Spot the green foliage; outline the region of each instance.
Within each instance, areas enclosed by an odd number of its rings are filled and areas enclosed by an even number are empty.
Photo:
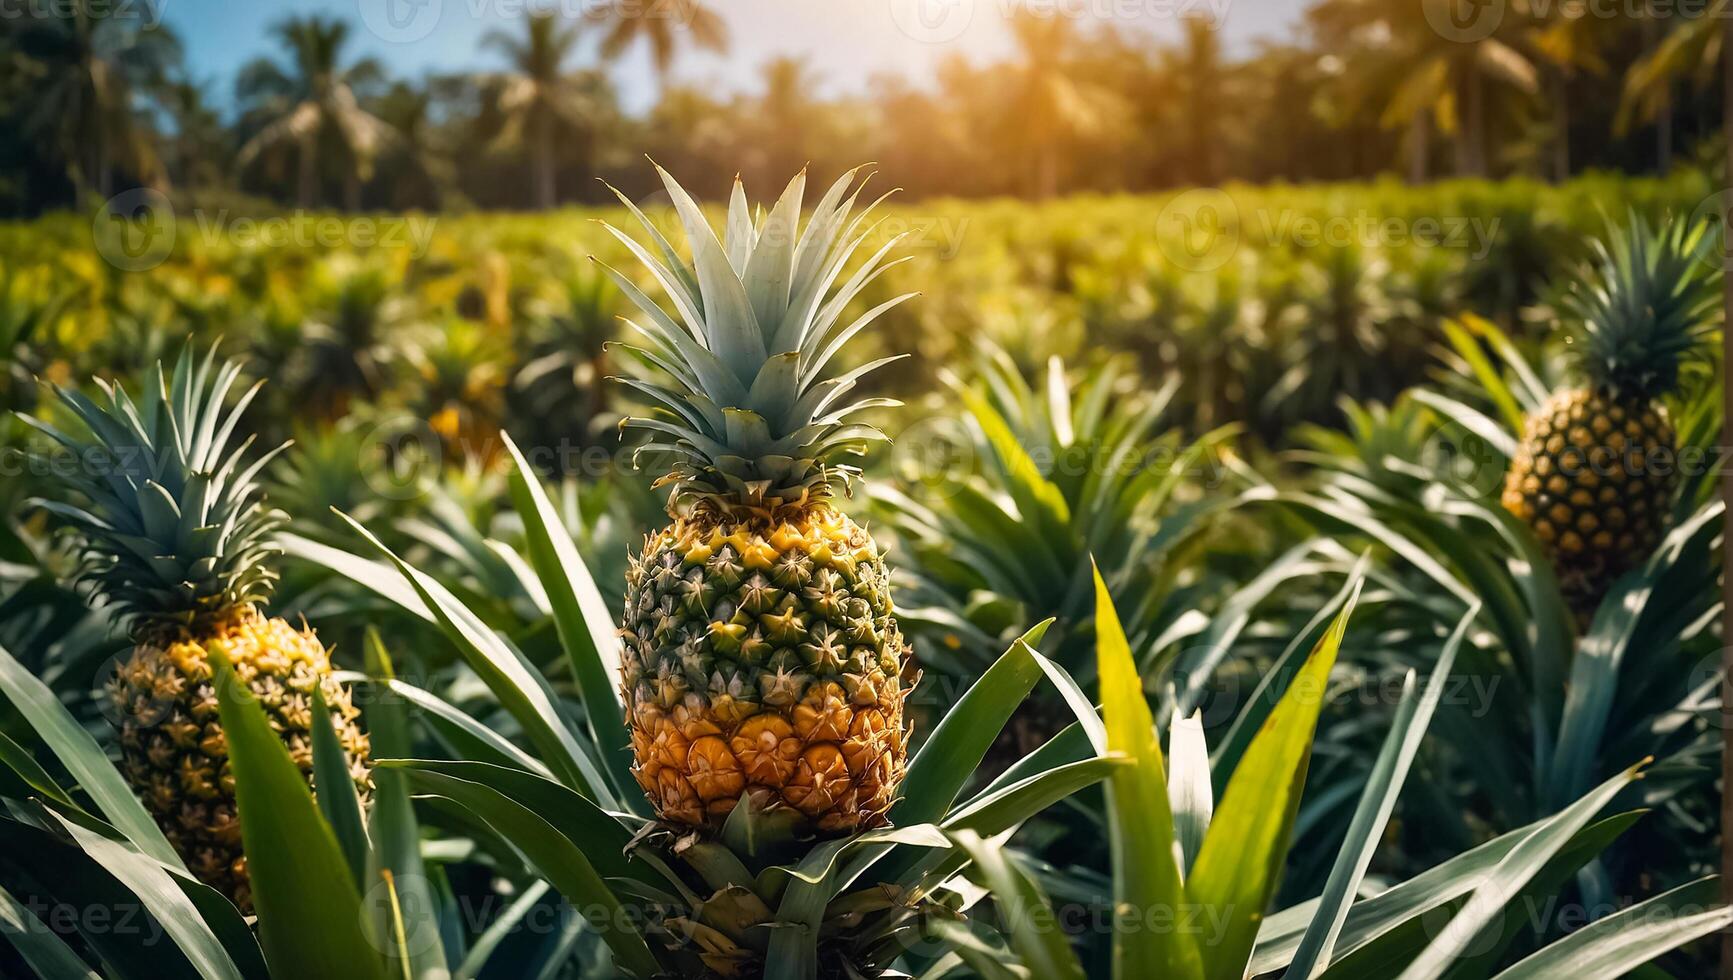
[[[76,391],[54,389],[89,436],[70,435],[29,415],[19,416],[77,461],[61,478],[84,498],[83,507],[51,499],[38,505],[84,539],[84,578],[142,634],[204,622],[268,600],[274,577],[263,558],[272,551],[269,539],[284,516],[260,502],[257,476],[281,448],[242,465],[250,440],[233,447],[229,444],[257,386],[228,408],[224,401],[243,370],[238,360],[217,367],[214,346],[200,362],[189,345],[168,377],[159,369],[140,391],[137,403],[121,388],[104,384],[101,404]]]
[[[243,830],[295,841],[264,860],[263,950],[228,900],[195,884],[114,771],[92,680],[120,635],[67,586],[63,557],[27,514],[7,524],[0,567],[0,934],[67,975],[255,977],[286,963],[344,954],[379,974],[427,978],[701,973],[711,955],[803,980],[813,968],[857,963],[919,976],[1581,976],[1591,961],[1627,968],[1671,955],[1679,976],[1706,969],[1701,953],[1675,951],[1728,923],[1701,868],[1713,858],[1719,505],[1707,473],[1684,479],[1670,537],[1597,614],[1575,623],[1534,543],[1493,497],[1518,423],[1566,373],[1559,349],[1536,330],[1560,294],[1488,271],[1452,249],[1364,242],[1348,251],[1256,240],[1261,209],[1323,215],[1346,206],[1406,217],[1455,210],[1510,222],[1498,271],[1569,268],[1564,231],[1597,227],[1596,203],[1633,200],[1641,212],[1674,207],[1701,189],[1688,177],[1652,182],[1234,189],[1242,246],[1220,270],[1188,272],[1164,248],[1153,218],[1174,199],[1070,201],[1062,208],[950,203],[886,209],[893,220],[967,223],[966,247],[900,266],[860,290],[842,323],[916,287],[930,302],[884,313],[886,347],[921,355],[870,379],[871,395],[913,395],[917,408],[887,413],[888,474],[868,471],[869,502],[894,526],[899,611],[927,676],[909,704],[922,715],[893,827],[857,838],[794,841],[744,806],[717,838],[682,838],[649,825],[624,741],[613,663],[621,560],[665,504],[614,461],[548,455],[565,429],[585,448],[602,438],[583,420],[635,412],[618,391],[589,403],[577,363],[602,373],[600,311],[623,297],[602,275],[571,285],[571,249],[622,267],[630,252],[575,215],[443,219],[427,253],[259,247],[189,235],[151,276],[113,276],[89,265],[87,228],[56,218],[0,231],[21,308],[41,308],[31,367],[59,379],[130,361],[150,348],[141,339],[229,324],[231,345],[260,340],[283,358],[242,425],[307,444],[272,474],[270,501],[292,514],[277,610],[306,617],[356,672],[377,766],[371,799],[274,792],[280,765],[238,703],[243,791],[274,801]],[[39,898],[83,906],[134,903],[167,928],[156,947],[73,928],[53,939],[25,917]],[[1206,933],[1051,928],[1073,908],[1132,913],[1195,906],[1220,925]],[[1670,406],[1683,447],[1718,443],[1720,394],[1711,370],[1685,372]],[[540,377],[570,387],[555,419],[519,393],[495,397],[569,329],[574,356]],[[974,466],[960,474],[909,452],[924,415],[960,417]],[[504,412],[497,439],[484,413],[403,446],[388,437],[452,401]],[[528,928],[569,903],[620,912],[630,929],[602,929],[568,914],[551,931]],[[1553,913],[1563,903],[1609,913],[1572,933]],[[321,736],[314,766],[330,783],[342,750]],[[77,288],[55,307],[45,269]],[[1118,467],[1125,458],[1166,460],[1166,467]],[[41,492],[35,474],[4,496]]]
[[[254,699],[237,679],[221,651],[212,651],[214,682],[232,765],[253,898],[261,923],[260,940],[273,973],[282,976],[341,975],[377,979],[385,976],[381,953],[364,934],[360,895],[340,841],[314,801],[302,777]],[[339,785],[347,784],[346,765]]]
[[[1645,798],[1661,806],[1626,842],[1615,845],[1588,867],[1581,882],[1587,900],[1654,895],[1652,853],[1708,855],[1701,831],[1710,771],[1702,767],[1721,750],[1714,703],[1718,595],[1711,586],[1720,567],[1715,540],[1724,512],[1713,491],[1720,391],[1699,365],[1688,369],[1667,405],[1678,426],[1681,485],[1666,538],[1647,561],[1621,579],[1589,617],[1574,616],[1537,541],[1499,505],[1498,491],[1525,418],[1566,378],[1556,344],[1533,341],[1472,315],[1448,324],[1437,384],[1412,391],[1392,407],[1348,405],[1349,431],[1305,430],[1305,462],[1315,467],[1313,488],[1277,494],[1281,507],[1313,530],[1371,550],[1377,571],[1396,600],[1377,610],[1373,627],[1394,636],[1426,636],[1425,642],[1389,661],[1418,667],[1430,661],[1446,625],[1471,610],[1476,623],[1461,652],[1459,667],[1482,693],[1473,709],[1447,705],[1439,711],[1437,777],[1469,791],[1472,805],[1429,807],[1405,828],[1404,848],[1422,848],[1426,840],[1472,841],[1476,824],[1517,825],[1557,812],[1624,768],[1653,757]],[[1610,290],[1581,286],[1561,315],[1580,317],[1630,305],[1622,296],[1660,264],[1662,307],[1702,311],[1705,267],[1688,268],[1693,233],[1682,223],[1658,237],[1641,230],[1596,254],[1629,285]],[[1693,334],[1716,335],[1713,322]]]
[[[1563,305],[1579,341],[1572,350],[1582,372],[1596,384],[1623,395],[1645,398],[1672,393],[1678,382],[1681,362],[1702,346],[1713,329],[1719,299],[1711,263],[1714,240],[1709,223],[1683,219],[1673,219],[1652,232],[1642,217],[1632,214],[1627,227],[1610,227],[1605,245],[1597,242],[1593,261],[1571,286]]]
[[[1113,836],[1114,910],[1137,914],[1167,910],[1175,912],[1187,906],[1188,889],[1182,881],[1171,842],[1174,835],[1164,763],[1142,685],[1104,582],[1096,575],[1097,630],[1104,717],[1107,732],[1106,751],[1124,755],[1134,764],[1112,776],[1109,785],[1110,828]],[[1202,979],[1206,965],[1192,932],[1181,929],[1141,929],[1128,925],[1122,932],[1116,929],[1113,954],[1113,975],[1118,980],[1155,975]]]
[[[931,650],[926,659],[934,668],[967,676],[1006,642],[1042,617],[1057,620],[1046,647],[1066,667],[1087,680],[1095,670],[1088,653],[1093,632],[1092,561],[1127,612],[1130,642],[1141,655],[1181,612],[1166,593],[1179,576],[1178,556],[1216,508],[1195,499],[1217,464],[1215,451],[1233,435],[1231,428],[1213,432],[1188,445],[1178,430],[1163,428],[1163,419],[1180,385],[1176,377],[1153,393],[1138,392],[1125,362],[1113,362],[1077,377],[1055,357],[1032,385],[1004,350],[984,343],[969,381],[948,379],[965,411],[958,444],[914,446],[908,458],[933,462],[907,468],[904,489],[876,491],[876,499],[908,550],[902,620]],[[923,430],[910,437],[937,441],[945,433]],[[1190,494],[1192,507],[1175,503],[1180,494]]]

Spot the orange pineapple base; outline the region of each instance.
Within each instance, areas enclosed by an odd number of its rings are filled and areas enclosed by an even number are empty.
[[[787,520],[734,522],[704,514],[681,518],[649,539],[628,573],[622,678],[637,780],[666,822],[715,830],[745,795],[759,811],[794,811],[804,831],[838,835],[882,825],[904,774],[907,732],[904,717],[906,650],[891,608],[887,571],[869,534],[840,512],[821,504]]]

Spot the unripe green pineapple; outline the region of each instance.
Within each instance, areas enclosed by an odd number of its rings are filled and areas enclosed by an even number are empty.
[[[692,199],[663,172],[694,255],[689,266],[646,219],[659,259],[616,230],[671,297],[672,316],[616,271],[607,271],[644,313],[632,353],[664,380],[625,382],[655,401],[657,413],[622,423],[652,433],[641,453],[667,462],[672,526],[650,538],[629,571],[625,602],[622,680],[638,780],[665,822],[716,829],[744,797],[757,811],[780,812],[805,833],[846,833],[883,823],[906,766],[906,648],[893,613],[888,572],[872,536],[833,505],[838,484],[859,473],[837,457],[860,454],[882,433],[850,419],[886,399],[844,400],[859,378],[895,357],[840,373],[833,360],[849,339],[905,295],[850,321],[841,317],[846,304],[882,270],[893,239],[845,278],[842,268],[872,228],[864,211],[850,220],[859,192],[853,170],[830,188],[799,232],[805,174],[795,177],[769,214],[753,221],[737,181],[724,238],[719,240]]]
[[[1596,242],[1594,259],[1569,291],[1562,306],[1582,386],[1560,391],[1530,417],[1505,479],[1502,505],[1529,525],[1553,561],[1566,597],[1581,617],[1590,613],[1616,579],[1645,561],[1667,529],[1679,480],[1676,437],[1662,400],[1676,390],[1682,361],[1693,353],[1713,324],[1716,298],[1705,257],[1707,226],[1680,221],[1654,232],[1635,217],[1627,230],[1614,230],[1607,245]]]
[[[230,451],[228,444],[253,391],[226,410],[223,402],[241,372],[236,362],[214,367],[214,352],[199,364],[186,351],[168,380],[159,369],[137,405],[118,386],[100,382],[106,405],[75,392],[55,389],[69,410],[89,428],[91,441],[79,440],[27,415],[23,418],[72,453],[77,465],[64,481],[84,498],[83,506],[48,500],[40,505],[83,537],[83,580],[127,620],[135,645],[108,681],[127,780],[196,876],[249,910],[251,902],[232,779],[207,655],[220,648],[258,701],[310,782],[315,688],[321,688],[359,787],[366,790],[368,746],[347,691],[332,676],[329,655],[312,632],[259,612],[274,584],[269,537],[283,517],[260,501],[256,476],[274,452],[248,465],[242,461],[251,439]]]

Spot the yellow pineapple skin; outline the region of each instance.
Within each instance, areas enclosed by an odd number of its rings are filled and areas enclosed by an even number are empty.
[[[793,811],[799,831],[841,835],[883,824],[906,768],[905,682],[908,653],[894,617],[886,568],[868,532],[826,503],[780,518],[732,519],[706,512],[682,517],[649,538],[628,571],[623,635],[622,688],[638,782],[664,822],[715,831],[746,793],[760,811]]]
[[[198,878],[231,898],[244,912],[251,909],[250,889],[235,801],[235,788],[218,709],[208,653],[219,648],[232,660],[236,676],[251,691],[307,781],[312,784],[312,732],[315,687],[322,688],[338,736],[351,761],[353,780],[364,794],[368,788],[369,741],[356,722],[359,713],[347,689],[333,677],[329,654],[311,630],[296,629],[281,618],[267,618],[254,609],[244,608],[195,630],[174,628],[145,633],[108,680],[107,691],[119,732],[123,773],[156,822]]]
[[[1591,612],[1615,580],[1647,559],[1667,529],[1679,480],[1676,436],[1663,405],[1644,399],[1620,398],[1601,388],[1561,390],[1528,419],[1522,440],[1508,470],[1502,496],[1502,506],[1528,525],[1554,563],[1565,596],[1580,615]]]

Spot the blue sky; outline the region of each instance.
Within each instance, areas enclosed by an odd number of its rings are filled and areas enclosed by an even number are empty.
[[[709,0],[728,23],[731,45],[726,55],[688,53],[679,59],[675,77],[728,91],[753,90],[759,65],[777,54],[806,55],[829,93],[859,90],[874,73],[893,72],[921,81],[947,56],[958,53],[980,60],[1001,55],[1009,48],[1004,19],[1019,0]],[[164,20],[181,36],[194,77],[207,82],[217,105],[229,106],[236,69],[255,56],[273,51],[266,33],[270,24],[291,13],[324,13],[353,22],[354,51],[379,57],[394,74],[417,77],[426,73],[489,69],[499,65],[476,44],[489,29],[514,24],[529,7],[551,7],[576,15],[595,8],[605,0],[158,0]],[[1177,32],[1176,11],[1192,10],[1219,18],[1229,50],[1244,50],[1257,38],[1290,35],[1305,0],[1025,0],[1087,20],[1107,18],[1169,38]],[[640,49],[614,63],[611,71],[629,111],[642,110],[655,96],[648,55]]]

